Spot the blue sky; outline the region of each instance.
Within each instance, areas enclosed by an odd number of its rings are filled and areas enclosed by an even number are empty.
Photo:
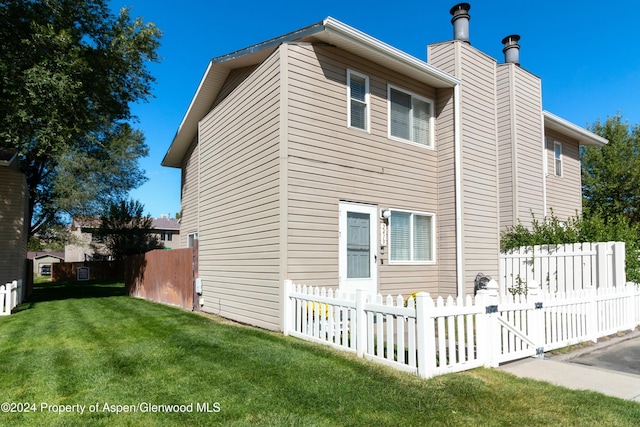
[[[114,0],[109,3],[114,11],[123,6],[132,7],[131,14],[155,23],[164,33],[159,51],[162,61],[149,67],[157,80],[151,102],[134,105],[133,111],[139,118],[137,125],[145,134],[151,155],[140,162],[147,174],[148,182],[131,193],[131,197],[143,203],[147,212],[155,217],[165,214],[175,215],[180,209],[180,170],[159,166],[186,111],[210,59],[318,22],[329,16],[425,61],[427,44],[451,39],[453,33],[449,11],[456,1],[431,0],[394,2],[375,0],[350,4],[342,1],[327,0],[320,2],[236,0],[232,2],[185,0],[181,2],[161,0]],[[501,39],[509,34],[520,34],[520,65],[541,78],[543,87],[543,108],[582,127],[620,112],[631,124],[640,123],[640,48],[635,22],[636,1],[534,1],[502,2],[478,0],[471,2],[470,41],[473,46],[502,62],[503,58]]]

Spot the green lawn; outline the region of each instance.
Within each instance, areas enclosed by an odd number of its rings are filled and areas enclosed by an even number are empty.
[[[21,306],[10,316],[0,318],[0,393],[11,411],[29,409],[28,413],[6,412],[6,404],[0,414],[0,425],[130,425],[134,426],[197,425],[405,426],[448,425],[524,426],[551,425],[558,426],[571,425],[634,426],[640,421],[640,404],[608,397],[592,392],[577,392],[534,381],[519,379],[501,371],[482,369],[425,380],[319,346],[257,329],[234,325],[178,309],[124,296],[122,284],[54,284],[39,284],[31,301]],[[158,405],[183,405],[165,408]]]

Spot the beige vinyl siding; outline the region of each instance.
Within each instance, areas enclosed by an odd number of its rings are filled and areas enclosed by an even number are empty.
[[[545,130],[545,135],[548,139],[545,155],[547,156],[547,171],[546,180],[547,202],[547,216],[553,211],[554,215],[562,221],[582,212],[581,168],[580,164],[579,147],[577,141],[567,138],[556,132]],[[558,177],[554,175],[554,140],[562,143],[562,176]]]
[[[539,78],[513,64],[499,64],[497,71],[497,83],[500,189],[500,222],[501,228],[514,225],[519,222],[526,226],[531,226],[532,214],[539,219],[544,218],[544,171],[542,123],[541,87]]]
[[[498,147],[500,214],[500,228],[503,229],[516,224],[517,215],[515,205],[515,177],[516,171],[514,168],[515,157],[514,136],[514,128],[512,112],[515,107],[511,89],[510,67],[506,66],[498,65],[496,74],[497,78],[497,91]]]
[[[224,99],[256,69],[258,65],[254,65],[232,70],[231,70],[223,86],[217,96],[213,104],[214,108],[216,106]]]
[[[0,166],[0,197],[2,201],[0,208],[0,240],[2,244],[0,248],[0,285],[15,280],[25,280],[27,243],[27,227],[25,216],[28,199],[25,175],[5,166]]]
[[[544,205],[544,178],[543,137],[541,83],[539,78],[512,64],[514,85],[516,116],[517,123],[516,128],[517,160],[516,166],[517,170],[517,184],[518,200],[517,211],[520,222],[527,226],[531,224],[532,213],[537,218],[541,219],[545,216]]]
[[[436,213],[436,226],[440,220],[437,201],[438,193],[438,172],[437,151],[388,138],[387,85],[391,84],[433,100],[437,97],[433,88],[407,80],[383,68],[332,47],[303,45],[291,45],[289,66],[288,147],[288,277],[296,282],[332,286],[338,286],[338,239],[339,201],[346,201],[373,205],[379,208],[394,208]],[[387,254],[382,255],[379,264],[379,290],[383,293],[405,293],[417,290],[438,291],[438,265],[441,254],[437,252],[435,265],[389,265]],[[347,103],[346,72],[347,68],[369,76],[371,95],[371,133],[347,127]]]
[[[279,221],[278,145],[279,135],[279,53],[277,51],[248,75],[243,74],[244,80],[237,82],[234,73],[230,74],[232,90],[201,122],[199,127],[200,175],[199,228],[199,275],[203,283],[204,311],[269,329],[280,328]]]
[[[456,252],[456,220],[455,179],[454,120],[454,89],[443,89],[438,91],[436,106],[436,112],[438,119],[436,125],[437,141],[436,148],[438,159],[438,222],[439,238],[437,250],[438,256],[439,295],[456,295],[457,291]]]
[[[465,43],[455,41],[429,46],[430,63],[461,78],[460,101],[461,106],[460,119],[462,154],[462,244],[465,292],[473,291],[473,281],[479,271],[497,278],[498,274],[499,240],[498,225],[498,200],[496,106],[495,60]]]
[[[199,163],[198,152],[199,154],[197,139],[194,140],[185,155],[181,168],[182,172],[181,179],[181,208],[180,231],[179,240],[180,238],[180,247],[184,248],[188,247],[188,241],[189,235],[198,232],[198,200],[199,190],[198,186],[199,176],[199,171],[198,167]]]

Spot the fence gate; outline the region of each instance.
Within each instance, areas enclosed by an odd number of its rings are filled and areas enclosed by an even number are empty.
[[[501,363],[533,356],[542,357],[544,349],[544,318],[542,297],[539,286],[535,281],[531,281],[528,288],[528,295],[498,295],[498,285],[492,280],[487,286],[487,290],[478,291],[479,303],[486,306],[486,330],[489,338],[487,342],[488,366],[497,367]]]
[[[495,349],[500,352],[496,356],[496,362],[500,363],[541,354],[544,348],[538,346],[536,323],[534,319],[537,306],[542,307],[541,303],[520,302],[518,303],[511,303],[501,304],[495,308],[496,312],[496,316],[495,329],[499,335],[497,342],[502,344]]]

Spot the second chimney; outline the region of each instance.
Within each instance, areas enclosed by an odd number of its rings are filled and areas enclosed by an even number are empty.
[[[517,42],[521,39],[519,35],[511,35],[506,37],[502,40],[503,46],[504,44],[503,52],[505,56],[505,63],[513,63],[520,66],[519,55],[520,46]]]
[[[453,25],[454,33],[454,40],[460,40],[469,43],[469,24],[470,16],[468,12],[471,7],[469,3],[460,3],[451,8],[450,13],[453,17],[451,21]]]

